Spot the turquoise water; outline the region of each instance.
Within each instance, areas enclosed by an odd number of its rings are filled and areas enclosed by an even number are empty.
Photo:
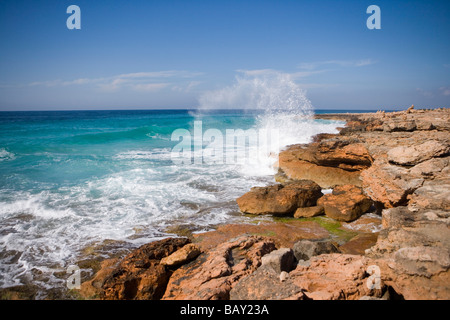
[[[145,111],[1,112],[0,120],[0,288],[32,283],[42,288],[42,298],[47,290],[56,286],[64,287],[65,279],[56,275],[79,260],[84,248],[109,239],[123,241],[133,247],[169,235],[168,228],[175,226],[185,226],[196,232],[209,230],[219,223],[247,220],[237,209],[235,199],[255,186],[273,182],[274,164],[279,148],[292,143],[308,142],[312,135],[322,132],[334,132],[341,123],[330,121],[316,121],[299,116],[251,111],[221,111],[155,110]],[[208,129],[216,129],[224,135],[228,129],[276,129],[280,131],[279,141],[260,152],[249,151],[247,157],[258,159],[250,163],[229,163],[205,161],[201,163],[178,163],[174,161],[172,150],[181,141],[172,139],[172,133],[179,128],[193,133],[195,124],[200,121],[204,132]],[[202,149],[208,145],[208,141],[201,141]]]

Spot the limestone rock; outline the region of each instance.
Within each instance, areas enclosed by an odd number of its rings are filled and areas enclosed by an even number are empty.
[[[172,300],[218,300],[229,299],[230,295],[230,291],[241,278],[254,272],[261,264],[261,257],[276,249],[273,242],[257,236],[244,236],[239,238],[223,243],[212,249],[203,253],[195,260],[178,268],[172,275],[166,289],[163,299]]]
[[[321,215],[325,214],[324,213],[324,207],[321,205],[318,206],[306,207],[299,208],[295,211],[294,216],[295,218],[308,217],[313,217]]]
[[[286,248],[279,248],[281,249],[275,250],[264,256],[262,258],[261,262],[262,266],[266,266],[274,269],[277,273],[281,273],[283,271],[288,272],[292,270],[294,266],[294,260],[295,262],[294,253],[292,249]]]
[[[380,289],[375,288],[369,289],[367,282],[370,274],[367,271],[369,266],[374,264],[374,261],[362,256],[357,255],[339,254],[336,253],[332,254],[324,254],[312,257],[309,266],[299,264],[296,269],[289,273],[293,284],[302,289],[304,294],[310,299],[317,300],[341,300],[345,299],[352,300],[356,300],[364,296],[382,297],[385,287],[383,281],[380,282]]]
[[[280,282],[280,274],[276,272],[273,268],[262,266],[253,273],[241,279],[233,288],[230,292],[230,299],[235,300],[282,300],[286,299],[293,300],[304,300],[306,297],[303,293],[301,288],[293,284],[290,277],[286,277],[284,281]]]
[[[335,244],[328,240],[301,240],[294,244],[293,250],[296,260],[308,260],[312,257],[318,255],[330,253],[337,253],[341,251],[335,246]]]
[[[407,166],[415,165],[422,162],[430,159],[448,154],[450,151],[450,145],[439,141],[432,140],[422,143],[409,146],[401,146],[391,149],[388,153],[388,160],[393,163],[403,165],[409,165]]]
[[[341,221],[352,221],[358,218],[370,208],[373,202],[366,196],[362,192],[361,188],[351,185],[344,185],[342,186],[338,186],[333,190],[332,194],[327,194],[320,198],[317,205],[323,205],[325,214],[329,217]]]
[[[425,181],[421,187],[415,189],[414,192],[409,195],[409,200],[408,207],[412,210],[417,210],[420,208],[441,210],[450,211],[450,176],[445,174],[443,178],[436,178],[430,181]]]
[[[408,176],[408,169],[389,164],[381,160],[382,161],[375,161],[373,165],[368,169],[361,172],[362,186],[365,193],[373,200],[382,204],[385,208],[389,208],[405,204],[407,201],[407,196],[412,193],[423,184],[424,180],[422,177],[414,177]]]
[[[316,205],[317,200],[322,194],[320,186],[314,182],[309,180],[301,180],[283,185],[279,184],[266,187],[255,187],[245,194],[237,199],[238,206],[242,212],[259,215],[260,214],[265,214],[280,215],[293,214],[296,209],[300,207],[304,207]]]
[[[196,258],[201,252],[200,248],[196,245],[191,243],[184,246],[170,255],[162,259],[161,258],[160,264],[163,265],[170,267],[173,266],[177,266],[183,264],[192,260]]]
[[[315,181],[323,188],[329,188],[335,185],[344,184],[359,184],[359,171],[370,166],[372,159],[366,147],[357,140],[348,140],[338,139],[334,137],[327,138],[307,145],[294,145],[281,152],[279,156],[279,168],[285,175],[289,179],[297,180],[302,179],[309,179]]]
[[[102,299],[112,300],[128,300],[135,299],[139,300],[144,299],[152,300],[160,299],[164,293],[165,288],[171,273],[164,266],[160,264],[160,260],[178,250],[190,241],[186,238],[169,238],[149,243],[138,248],[125,257],[111,272],[104,281],[102,286],[102,290],[100,295]]]

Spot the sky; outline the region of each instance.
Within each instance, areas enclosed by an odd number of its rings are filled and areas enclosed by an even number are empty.
[[[44,0],[38,1],[0,0],[0,111],[31,110],[146,109],[185,109],[196,108],[204,95],[231,86],[242,76],[276,73],[286,75],[306,92],[307,97],[316,109],[394,110],[407,108],[412,104],[419,108],[450,107],[450,1],[350,0],[256,0],[199,1],[149,0],[108,1],[102,0]],[[71,15],[66,12],[69,5],[77,5],[81,11],[81,29],[67,29],[66,21]],[[371,4],[380,7],[381,29],[369,29],[365,23],[371,15],[365,11]]]

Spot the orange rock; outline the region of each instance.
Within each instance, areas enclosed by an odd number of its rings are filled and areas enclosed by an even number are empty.
[[[236,200],[241,212],[259,215],[260,214],[282,215],[293,214],[298,207],[315,206],[317,200],[322,194],[320,186],[314,182],[309,180],[301,180],[283,185],[279,184],[266,187],[256,187]]]
[[[366,196],[362,192],[361,188],[353,185],[341,185],[343,186],[338,186],[333,190],[332,194],[327,194],[320,198],[317,205],[323,205],[325,213],[328,217],[341,221],[352,221],[358,218],[370,208],[373,202]]]
[[[221,244],[217,247],[200,255],[196,260],[188,264],[182,266],[173,273],[168,284],[163,299],[170,300],[218,300],[229,299],[229,292],[239,279],[254,272],[261,264],[261,257],[275,249],[275,245],[272,241],[256,236],[246,236]]]
[[[182,247],[190,241],[185,238],[168,238],[162,240],[149,243],[142,246],[132,252],[123,259],[120,262],[109,274],[104,281],[102,286],[102,290],[100,295],[102,299],[111,300],[129,300],[133,299],[140,300],[144,299],[149,300],[156,300],[161,298],[164,293],[165,288],[171,274],[172,273],[159,263],[161,259],[168,256]]]

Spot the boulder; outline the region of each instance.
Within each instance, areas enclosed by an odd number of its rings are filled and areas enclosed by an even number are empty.
[[[324,213],[324,207],[321,205],[318,206],[306,207],[299,208],[295,211],[294,216],[296,218],[309,217],[313,217],[321,215],[325,214]]]
[[[377,243],[378,233],[360,233],[341,246],[339,246],[339,250],[343,253],[349,254],[364,255],[366,250],[370,248]]]
[[[301,288],[293,284],[291,280],[288,276],[282,281],[280,281],[280,274],[272,268],[264,266],[262,266],[253,273],[241,279],[233,288],[230,292],[230,300],[287,300],[285,299],[293,300],[303,300],[307,297],[303,293]]]
[[[177,266],[188,262],[196,258],[201,252],[200,248],[196,245],[191,243],[184,246],[170,255],[162,259],[161,258],[160,264],[163,265],[170,267]]]
[[[311,257],[323,254],[332,253],[337,253],[341,251],[335,246],[335,244],[328,240],[321,240],[301,240],[296,243],[293,248],[294,253],[296,260],[309,260]]]
[[[432,180],[426,181],[420,187],[415,189],[408,197],[409,201],[408,206],[411,210],[417,210],[422,208],[429,209],[441,210],[450,211],[450,177],[447,173],[441,178],[436,178]]]
[[[292,183],[271,185],[267,187],[255,187],[245,194],[237,199],[237,204],[242,212],[257,215],[263,214],[282,215],[293,214],[297,208],[302,207],[312,206],[316,205],[317,200],[322,194],[320,186],[311,180],[300,180]]]
[[[281,249],[275,250],[264,256],[262,258],[261,262],[262,266],[266,266],[271,268],[279,274],[283,271],[288,272],[292,270],[294,266],[295,257],[294,256],[294,252],[289,248],[279,248]]]
[[[407,204],[407,196],[412,193],[423,184],[424,180],[422,177],[418,177],[410,176],[408,169],[386,163],[382,160],[373,162],[375,163],[368,169],[361,172],[362,186],[366,195],[376,202],[381,203],[386,208],[391,208],[397,206]]]
[[[434,140],[430,140],[420,144],[416,144],[409,146],[400,146],[389,150],[388,154],[388,160],[393,163],[401,165],[411,166],[433,158],[442,156],[448,154],[450,151],[450,145],[446,143],[439,141]]]
[[[416,122],[413,120],[394,119],[396,120],[389,120],[384,122],[383,129],[386,132],[391,132],[406,131],[410,132],[416,130],[417,126],[416,127]]]
[[[353,139],[346,140],[334,137],[330,137],[305,145],[293,145],[279,153],[279,169],[283,172],[287,179],[295,180],[304,179],[309,179],[315,181],[323,188],[329,188],[335,185],[344,184],[359,184],[359,171],[363,170],[371,165],[372,159],[366,147],[357,140]]]
[[[339,168],[334,167],[322,166],[302,160],[287,161],[280,153],[280,169],[283,174],[278,176],[277,181],[282,182],[279,177],[284,177],[284,180],[288,179],[293,180],[300,180],[304,179],[311,180],[319,184],[321,188],[327,189],[337,185],[348,184],[360,185],[361,183],[359,178],[361,172],[357,171],[349,171]]]
[[[104,281],[100,295],[101,299],[112,300],[129,300],[133,299],[140,300],[156,300],[162,297],[171,273],[164,266],[160,264],[160,260],[168,256],[182,247],[190,241],[186,238],[169,238],[149,243],[142,246],[132,252],[119,262],[119,263],[109,274]]]
[[[220,300],[229,299],[230,295],[230,291],[241,278],[254,272],[261,264],[261,257],[276,249],[273,242],[258,236],[244,236],[221,244],[214,248],[201,254],[196,260],[182,266],[174,271],[167,286],[163,299],[168,300]]]
[[[325,215],[336,220],[343,221],[352,221],[358,218],[370,208],[373,202],[366,196],[362,192],[361,188],[353,185],[344,185],[342,186],[336,186],[331,194],[327,194],[318,200],[318,205],[322,205],[324,208]]]
[[[312,257],[309,265],[299,264],[296,269],[290,272],[290,279],[294,285],[302,289],[304,294],[310,299],[317,300],[357,300],[364,296],[382,297],[385,287],[384,282],[380,281],[379,288],[368,286],[368,283],[370,275],[368,271],[370,265],[375,265],[374,261],[363,256],[333,253],[334,254],[324,254]]]

